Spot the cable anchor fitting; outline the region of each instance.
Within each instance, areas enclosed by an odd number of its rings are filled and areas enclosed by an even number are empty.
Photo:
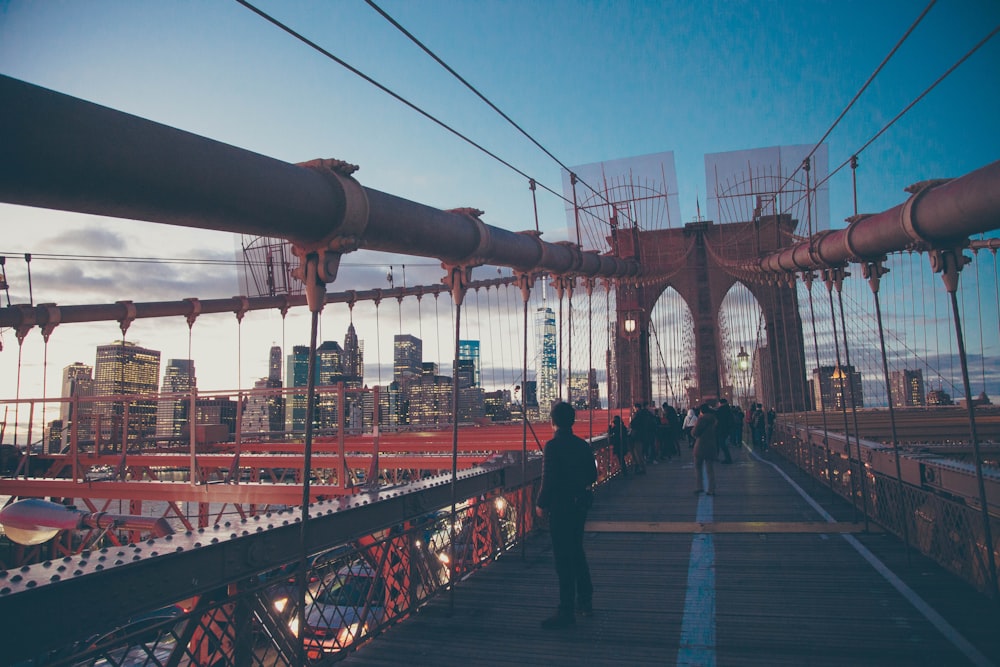
[[[862,276],[867,280],[873,294],[878,294],[880,286],[880,278],[885,275],[890,271],[884,264],[886,258],[884,256],[880,258],[866,261],[861,263]]]
[[[973,260],[967,256],[958,248],[946,248],[944,249],[933,249],[928,252],[932,271],[936,273],[940,273],[947,292],[952,293],[957,291],[960,271]]]
[[[127,300],[125,301],[117,301],[116,304],[122,306],[125,312],[123,316],[117,320],[119,323],[123,338],[130,326],[137,316],[136,308],[133,302]]]

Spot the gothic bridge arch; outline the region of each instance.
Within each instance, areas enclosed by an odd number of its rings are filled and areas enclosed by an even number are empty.
[[[668,287],[674,288],[689,307],[694,323],[695,355],[695,377],[689,400],[699,401],[723,397],[727,388],[723,385],[719,315],[723,301],[732,287],[739,281],[749,290],[761,308],[766,325],[767,341],[759,360],[761,378],[765,380],[762,400],[780,411],[805,410],[807,393],[802,326],[794,284],[765,283],[739,279],[732,269],[740,261],[772,252],[795,242],[792,232],[798,222],[787,215],[759,217],[749,222],[718,224],[708,221],[692,222],[679,229],[640,231],[632,235],[621,234],[618,239],[620,256],[638,258],[647,277],[637,282],[622,281],[616,288],[617,321],[615,346],[620,407],[653,400],[649,348],[649,323],[654,304]],[[637,323],[629,332],[625,324],[629,319]]]

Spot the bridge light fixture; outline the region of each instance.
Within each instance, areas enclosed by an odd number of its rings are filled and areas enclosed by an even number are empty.
[[[745,347],[741,345],[740,351],[737,356],[737,365],[740,371],[746,372],[749,368],[749,356],[745,349]]]
[[[623,312],[622,328],[625,338],[629,340],[635,340],[637,337],[639,329],[639,316],[637,311],[629,311],[624,313]]]
[[[101,512],[93,513],[67,506],[35,498],[28,498],[13,503],[0,510],[0,524],[8,538],[17,543],[27,546],[41,544],[55,537],[60,531],[87,528],[105,530],[115,527],[126,529],[147,531],[158,538],[175,532],[164,518],[123,515],[112,515]]]

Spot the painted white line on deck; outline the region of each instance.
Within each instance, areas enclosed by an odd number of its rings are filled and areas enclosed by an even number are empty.
[[[994,663],[983,654],[902,580],[886,565],[852,535],[845,534],[841,535],[864,559],[949,641],[977,667],[996,667]],[[759,461],[768,464],[782,476],[827,522],[834,523],[835,519],[783,471],[775,464],[760,457],[747,447],[751,455]]]
[[[685,667],[716,667],[716,632],[715,615],[716,605],[714,537],[711,533],[693,535],[680,640],[676,664]],[[696,521],[702,523],[713,521],[713,497],[701,494],[698,501]]]

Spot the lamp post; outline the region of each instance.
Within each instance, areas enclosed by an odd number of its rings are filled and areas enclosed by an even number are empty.
[[[744,391],[743,402],[744,410],[746,407],[749,400],[749,379],[747,375],[749,368],[749,356],[743,345],[741,345],[740,351],[737,355],[737,368],[741,371]]]
[[[641,361],[636,344],[640,336],[639,325],[639,317],[637,311],[631,310],[624,313],[624,318],[622,322],[623,336],[629,344],[630,361],[629,370],[630,404],[634,404],[640,402],[638,396],[638,385],[639,365]]]
[[[115,515],[102,512],[93,513],[39,499],[28,498],[18,501],[0,510],[0,522],[8,538],[17,543],[28,546],[41,544],[56,536],[60,531],[86,528],[107,530],[116,527],[132,530],[148,531],[155,537],[162,537],[174,533],[173,529],[164,518],[159,518],[129,515]]]

